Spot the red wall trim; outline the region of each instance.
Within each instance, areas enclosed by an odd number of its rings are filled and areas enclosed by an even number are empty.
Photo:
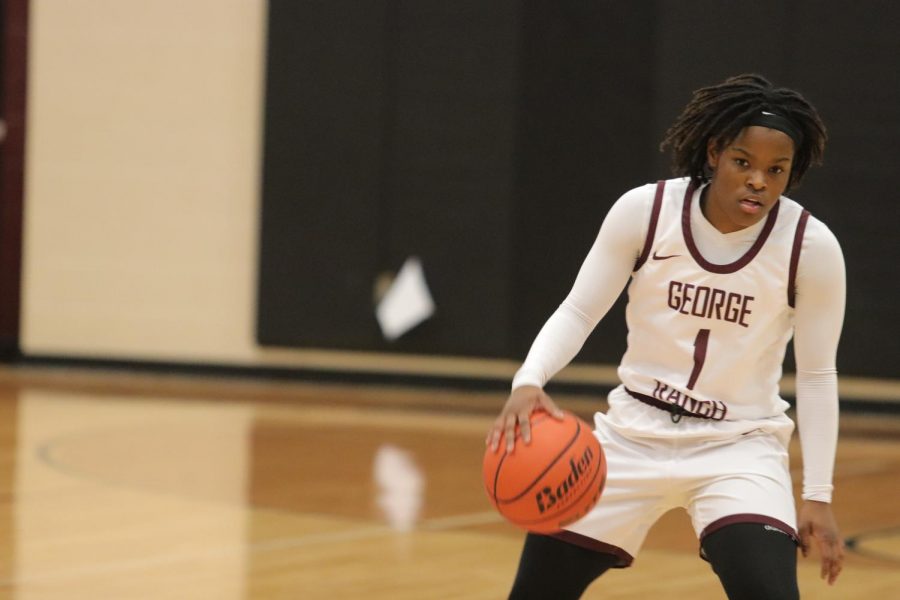
[[[6,135],[0,147],[0,358],[9,358],[18,354],[19,346],[20,304],[24,186],[24,168],[28,34],[28,0],[6,0],[1,4],[4,10],[2,40],[3,47],[2,82],[3,93],[0,114],[6,123]]]

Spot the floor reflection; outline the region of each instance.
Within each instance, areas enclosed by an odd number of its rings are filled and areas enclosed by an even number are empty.
[[[425,480],[422,471],[417,465],[411,453],[391,445],[381,445],[374,456],[373,477],[377,487],[376,502],[388,524],[397,531],[410,531],[418,519],[422,509]]]
[[[18,400],[14,525],[15,568],[9,579],[16,600],[63,598],[177,598],[187,588],[196,589],[211,598],[239,599],[244,597],[248,440],[253,420],[252,408],[153,399],[101,398],[54,392],[21,391]]]
[[[468,526],[503,525],[482,496],[479,481],[480,445],[472,443],[485,427],[481,417],[443,417],[446,427],[434,431],[435,417],[400,411],[329,407],[328,403],[292,404],[131,394],[112,394],[46,389],[25,389],[1,395],[0,404],[7,413],[2,441],[8,502],[0,598],[35,600],[207,598],[216,600],[314,597],[354,597],[374,581],[384,597],[394,597],[397,579],[417,580],[401,573],[412,564],[419,570],[433,558],[434,535]],[[334,587],[341,575],[331,568],[356,559],[369,584],[351,579],[349,588]]]
[[[502,394],[480,399],[470,392],[435,392],[374,387],[244,384],[239,391],[232,382],[174,385],[170,379],[147,380],[130,392],[124,383],[106,384],[100,376],[93,384],[30,385],[0,381],[0,600],[199,600],[497,598],[507,593],[524,536],[492,510],[480,482],[483,436],[494,415],[479,406],[500,406]],[[815,560],[800,561],[801,591],[821,600],[890,597],[900,586],[896,481],[900,473],[900,425],[889,432],[887,419],[866,424],[879,435],[842,435],[835,475],[838,491],[835,509],[845,534],[859,537],[838,587],[821,585]],[[610,574],[610,583],[590,589],[585,597],[720,599],[721,593],[707,564],[698,560],[689,521],[683,514],[670,513],[652,530],[635,568]],[[791,466],[799,478],[799,453],[795,443]],[[457,401],[470,407],[453,410]]]

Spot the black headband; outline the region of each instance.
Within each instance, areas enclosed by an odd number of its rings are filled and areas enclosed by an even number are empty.
[[[748,120],[746,126],[761,126],[781,131],[788,135],[793,141],[795,146],[795,151],[802,144],[803,138],[802,132],[792,121],[785,117],[774,113],[763,110],[759,113]]]

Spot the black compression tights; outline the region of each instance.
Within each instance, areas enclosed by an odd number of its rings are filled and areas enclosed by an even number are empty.
[[[797,548],[792,538],[777,530],[753,523],[738,523],[724,527],[705,538],[702,545],[704,553],[721,582],[730,600],[797,600],[799,596],[796,574]],[[527,534],[510,600],[573,600],[581,597],[588,585],[619,561],[613,554],[592,551],[551,537]]]
[[[797,545],[791,537],[775,528],[755,523],[738,523],[724,527],[704,538],[702,545],[703,551],[721,582],[730,600],[796,600],[800,597],[797,582]]]
[[[604,572],[617,563],[619,559],[613,555],[590,550],[550,537],[528,533],[526,538],[514,584],[509,596],[510,600],[573,600],[580,598],[587,586]]]

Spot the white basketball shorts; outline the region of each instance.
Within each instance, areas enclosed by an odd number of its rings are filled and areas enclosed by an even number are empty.
[[[678,506],[686,509],[699,539],[729,524],[741,522],[757,522],[776,528],[796,539],[796,517],[786,445],[790,435],[754,428],[724,437],[672,437],[636,437],[623,434],[606,415],[599,412],[595,418],[595,432],[605,452],[608,468],[606,486],[598,503],[590,513],[555,536],[590,549],[618,555],[620,568],[629,566],[640,549],[649,529],[666,512]],[[659,419],[658,427],[670,433],[679,426],[704,427],[713,423],[693,423],[700,419],[686,417],[679,423],[672,423],[668,412],[649,406],[640,405],[633,408],[645,419]]]

